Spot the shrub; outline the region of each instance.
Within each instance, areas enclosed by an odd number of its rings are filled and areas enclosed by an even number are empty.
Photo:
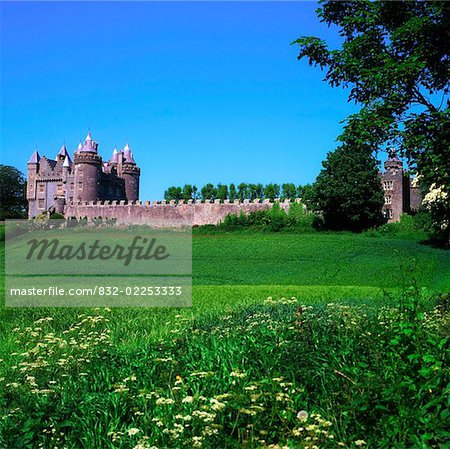
[[[50,215],[50,219],[56,220],[60,219],[64,219],[64,215],[56,212],[52,212]]]
[[[391,223],[387,223],[377,228],[370,229],[366,234],[371,237],[386,236],[405,238],[409,238],[417,240],[425,238],[426,234],[422,222],[423,218],[422,215],[410,216],[412,215],[402,214],[399,222]]]
[[[288,213],[280,207],[279,203],[274,203],[271,208],[265,210],[261,210],[245,214],[241,211],[240,215],[230,214],[225,217],[224,221],[217,225],[217,229],[227,230],[244,229],[263,230],[277,232],[287,228],[302,232],[313,232],[312,224],[314,220],[314,215],[305,211],[302,203],[291,203],[289,209]]]

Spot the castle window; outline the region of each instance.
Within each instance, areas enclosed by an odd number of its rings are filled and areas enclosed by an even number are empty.
[[[74,189],[74,182],[71,182],[70,185],[70,190],[73,191]]]
[[[57,186],[57,194],[62,194],[63,192],[63,185],[62,183],[58,183]]]
[[[393,181],[383,181],[383,186],[384,190],[392,190],[393,188]]]
[[[384,197],[385,203],[386,204],[390,204],[392,203],[392,199],[391,195],[387,195]]]
[[[83,188],[83,183],[82,182],[78,182],[78,190],[82,190]]]
[[[39,193],[44,193],[45,191],[45,184],[39,184]]]
[[[393,215],[392,209],[386,209],[384,212],[384,214],[385,218],[390,219],[394,216]]]
[[[45,205],[44,199],[39,199],[38,202],[38,208],[40,209],[44,209]]]

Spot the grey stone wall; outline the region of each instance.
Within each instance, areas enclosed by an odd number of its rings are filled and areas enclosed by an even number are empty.
[[[410,211],[415,212],[418,210],[422,202],[422,197],[421,192],[419,187],[412,187],[411,185],[410,190]]]
[[[77,204],[73,203],[66,206],[64,216],[80,218],[86,217],[90,219],[98,217],[117,219],[116,224],[139,224],[157,227],[192,225],[218,224],[229,214],[249,213],[260,210],[265,210],[272,207],[274,203],[266,202],[251,202],[247,200],[241,203],[237,201],[232,203],[228,201],[211,203],[191,202],[184,204],[148,202],[142,203],[138,201],[127,204],[123,201],[90,202]],[[290,205],[289,201],[280,202],[280,208],[288,211]]]

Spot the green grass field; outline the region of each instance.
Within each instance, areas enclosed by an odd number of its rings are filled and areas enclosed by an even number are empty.
[[[165,323],[179,313],[189,316],[212,316],[240,305],[260,303],[270,296],[277,298],[294,296],[306,304],[341,301],[374,303],[388,300],[400,290],[415,283],[431,292],[450,291],[450,252],[418,244],[415,240],[342,233],[330,234],[292,234],[233,232],[193,236],[193,307],[188,309],[115,310],[118,320],[112,324],[118,328],[117,340],[124,340],[123,326],[129,327],[125,344],[137,343],[141,337],[145,339],[150,335],[164,333],[167,327]],[[80,312],[76,309],[2,309],[0,311],[0,342],[10,341],[10,329],[44,314],[59,318],[62,326],[70,324]],[[3,242],[0,254],[2,262],[4,257]],[[0,347],[0,359],[5,346],[4,342]]]
[[[419,285],[433,289],[449,288],[450,282],[450,260],[448,252],[438,250],[419,244],[414,240],[379,237],[370,237],[365,234],[275,234],[221,233],[213,235],[195,236],[193,244],[194,263],[193,261],[194,281],[196,285],[271,285],[376,287],[389,289],[400,287],[414,278]]]
[[[46,309],[0,309],[0,382],[9,385],[0,397],[0,414],[9,410],[0,426],[0,442],[5,448],[64,447],[112,448],[189,447],[279,447],[270,444],[312,448],[314,440],[322,447],[338,447],[330,440],[319,437],[329,426],[345,447],[357,447],[367,431],[367,422],[357,431],[354,405],[359,399],[359,376],[365,392],[368,380],[355,367],[361,363],[369,366],[374,355],[359,361],[357,354],[373,351],[355,337],[356,332],[379,332],[380,316],[360,321],[367,307],[395,306],[411,285],[426,302],[437,293],[450,291],[450,252],[418,244],[414,239],[367,234],[325,233],[298,234],[280,233],[218,232],[195,234],[193,240],[193,307],[185,309],[114,309],[106,314],[108,321],[80,321],[80,316],[104,314],[100,311],[66,308]],[[311,342],[305,358],[310,364],[301,369],[296,337],[292,333],[298,324],[298,305],[320,307],[330,303],[338,303],[351,309],[355,318],[345,324],[357,328],[347,331],[339,330],[329,335],[322,329],[326,352],[319,344],[320,339]],[[174,417],[189,410],[199,418],[203,412],[215,415],[199,423],[185,426],[183,444],[174,437],[182,432]],[[305,435],[293,424],[299,407],[315,410],[319,417],[310,416],[312,428]],[[88,346],[95,342],[95,348],[82,358],[73,346],[68,351],[58,338],[73,332],[76,343]],[[368,447],[404,447],[409,437],[403,426],[401,438],[385,437],[389,444],[398,441],[396,446],[374,444],[379,435],[374,431]],[[36,356],[30,349],[43,341],[42,358],[50,362],[44,367],[28,367],[27,361]],[[237,400],[225,414],[221,396],[234,389]],[[176,407],[179,388],[196,402],[195,414],[186,400]],[[61,384],[57,401],[50,400],[48,382]],[[331,356],[336,338],[349,343],[349,351],[341,349]],[[437,436],[415,439],[418,447],[444,447],[428,445]],[[292,396],[279,381],[269,381],[280,376],[292,383]],[[324,388],[334,389],[339,400],[324,400]],[[250,393],[255,388],[266,399],[260,404],[252,401]],[[10,379],[32,383],[18,395],[10,389],[22,389]],[[303,384],[294,371],[297,367],[312,378]],[[263,305],[268,296],[281,301],[280,307]],[[337,406],[350,415],[332,415],[329,408]],[[282,298],[297,297],[297,306],[283,304]],[[59,437],[50,436],[49,415]],[[314,312],[309,319],[322,321],[322,312]],[[259,406],[262,414],[258,424],[253,417]],[[39,391],[33,382],[43,382],[47,387]],[[139,378],[133,388],[128,385],[133,375]],[[208,406],[201,403],[203,397],[212,398]],[[341,388],[348,389],[347,399],[339,393]],[[72,420],[68,407],[77,410]],[[34,323],[43,318],[52,319],[41,324]],[[30,394],[31,387],[44,395]],[[0,256],[3,263],[4,247],[2,242]],[[234,324],[224,326],[228,316]],[[314,372],[324,376],[320,383]],[[160,417],[167,431],[159,427]],[[287,428],[281,433],[277,430],[284,424]],[[283,348],[283,343],[290,347],[288,354]],[[375,357],[383,357],[382,347]],[[10,411],[13,403],[20,411]],[[64,369],[58,358],[68,365]],[[388,423],[378,431],[384,433]],[[346,372],[346,361],[352,369]],[[133,390],[135,399],[127,396]],[[401,373],[404,365],[395,368]],[[270,410],[269,416],[261,409]]]

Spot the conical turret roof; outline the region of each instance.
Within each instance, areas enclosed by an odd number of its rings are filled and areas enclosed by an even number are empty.
[[[116,147],[115,147],[112,154],[110,161],[112,163],[117,163],[118,161],[118,151]]]
[[[124,153],[125,163],[134,164],[136,164],[131,150],[129,144],[127,143],[124,148],[123,153]]]
[[[29,163],[37,163],[39,162],[41,158],[37,149],[37,147],[31,156],[28,162]]]
[[[58,156],[64,157],[65,158],[69,153],[68,154],[67,148],[65,144],[63,144],[63,145],[59,151],[57,155]]]
[[[89,131],[86,138],[84,143],[79,151],[85,152],[83,151],[90,152],[96,152],[96,145],[94,145],[93,139],[92,139],[90,131]]]
[[[72,163],[69,155],[67,154],[65,157],[65,159],[63,165],[64,168],[70,168],[70,167]]]

